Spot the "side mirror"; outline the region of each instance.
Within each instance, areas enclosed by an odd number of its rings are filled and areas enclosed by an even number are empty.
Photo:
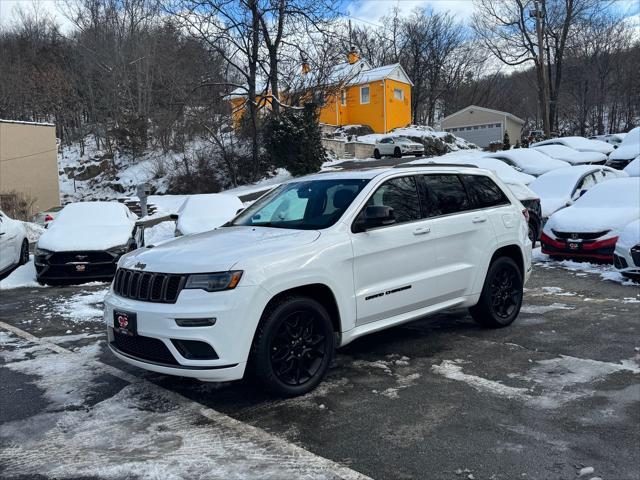
[[[386,206],[367,206],[363,212],[360,215],[354,226],[354,233],[363,232],[370,229],[393,224],[397,221],[396,220],[393,208]]]

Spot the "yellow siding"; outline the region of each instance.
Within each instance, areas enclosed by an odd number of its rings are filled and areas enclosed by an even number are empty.
[[[411,124],[411,86],[405,83],[390,79],[385,80],[387,105],[386,112],[387,121],[386,130],[389,131],[395,128],[405,127]],[[402,89],[404,96],[403,100],[399,100],[394,97],[394,89]]]
[[[345,123],[352,124],[368,125],[377,133],[384,133],[384,90],[382,81],[377,81],[372,83],[353,86],[349,87],[347,91],[347,118]],[[360,93],[361,87],[370,86],[370,100],[368,104],[362,104],[360,101]]]

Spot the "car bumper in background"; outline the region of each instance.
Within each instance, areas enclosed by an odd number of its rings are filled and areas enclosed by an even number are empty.
[[[617,244],[615,250],[613,260],[614,265],[623,275],[635,278],[640,278],[640,245],[635,246],[629,245],[623,245]]]
[[[543,232],[541,236],[541,249],[542,253],[553,256],[583,259],[590,259],[608,262],[613,262],[613,254],[618,236],[602,240],[598,240],[576,241],[552,238]]]

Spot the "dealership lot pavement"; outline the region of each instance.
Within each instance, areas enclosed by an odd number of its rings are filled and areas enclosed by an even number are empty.
[[[99,306],[106,284],[69,288],[24,288],[0,291],[0,453],[0,478],[249,478],[504,479],[551,479],[596,478],[622,480],[640,479],[640,288],[602,280],[598,274],[572,272],[550,263],[536,265],[526,293],[524,311],[512,327],[494,331],[479,329],[465,312],[445,313],[363,338],[340,351],[326,381],[317,390],[301,398],[282,400],[266,397],[249,382],[219,385],[145,373],[118,362],[106,350]]]

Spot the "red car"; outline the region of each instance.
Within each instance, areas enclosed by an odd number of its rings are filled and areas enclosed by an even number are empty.
[[[618,237],[626,225],[640,217],[640,178],[630,177],[610,180],[596,185],[589,190],[571,206],[558,211],[551,216],[545,225],[541,238],[542,252],[553,257],[572,258],[613,262],[613,254]]]

